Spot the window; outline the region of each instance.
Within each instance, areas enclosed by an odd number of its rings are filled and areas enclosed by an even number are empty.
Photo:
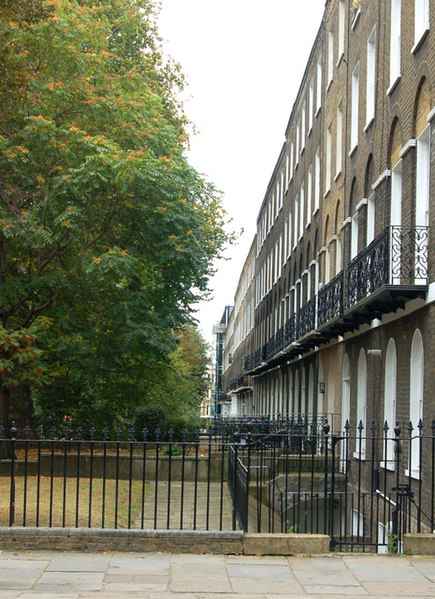
[[[317,211],[319,209],[320,193],[320,149],[318,149],[316,153],[315,162],[315,173],[314,196],[314,211]]]
[[[287,151],[286,158],[286,162],[285,173],[286,171],[285,180],[285,186],[286,190],[288,189],[288,185],[290,180],[290,157],[288,152]]]
[[[429,28],[429,0],[415,0],[415,22],[414,41],[415,45],[419,45],[418,44],[425,33]]]
[[[417,141],[417,169],[416,178],[416,226],[428,226],[429,195],[430,156],[430,147],[429,138],[430,128],[428,125],[418,138]]]
[[[338,51],[337,62],[338,64],[344,53],[345,25],[345,5],[344,0],[339,0],[338,16],[339,20],[338,27]]]
[[[396,421],[396,399],[397,363],[396,346],[394,340],[391,338],[388,343],[385,362],[384,397],[384,422],[387,422],[389,429],[384,442],[384,452],[383,459],[385,468],[394,470],[394,450],[395,446],[394,437],[394,429]]]
[[[357,410],[356,433],[357,440],[355,457],[365,457],[367,432],[366,428],[367,412],[367,366],[366,357],[364,349],[361,349],[359,354],[358,365],[357,396]],[[363,428],[361,430],[361,423]]]
[[[369,197],[367,201],[367,246],[374,239],[375,225],[375,193],[373,192]]]
[[[391,29],[390,40],[390,87],[389,91],[391,91],[400,75],[401,57],[401,0],[391,0],[391,10],[390,25]]]
[[[327,128],[326,139],[326,162],[325,185],[325,194],[330,190],[331,186],[331,168],[332,140],[331,125]]]
[[[409,419],[413,427],[413,439],[410,446],[409,473],[406,473],[418,477],[420,473],[420,448],[418,423],[423,417],[423,400],[424,378],[424,354],[422,337],[420,331],[417,329],[414,334],[411,347],[410,370],[410,398]]]
[[[288,242],[287,251],[287,257],[290,257],[291,253],[292,245],[292,215],[293,214],[289,213],[288,228],[288,237],[287,244]]]
[[[306,103],[304,102],[301,113],[301,155],[305,148],[306,128]]]
[[[296,167],[299,161],[300,145],[301,137],[300,132],[301,134],[300,126],[300,122],[299,120],[296,130],[296,150],[295,163]]]
[[[294,249],[297,245],[298,237],[298,209],[299,201],[297,197],[296,198],[294,202],[294,236],[293,245]]]
[[[312,171],[312,167],[310,167],[308,172],[307,179],[307,191],[306,214],[306,223],[307,227],[309,225],[311,221],[312,205],[312,178],[313,180]]]
[[[305,193],[304,184],[302,184],[300,192],[300,204],[299,211],[300,209],[299,216],[300,220],[299,227],[299,237],[302,238],[304,229],[304,220],[305,198]]]
[[[316,101],[316,114],[318,113],[321,107],[322,93],[322,59],[321,56],[317,64],[317,80]]]
[[[333,32],[329,30],[328,35],[328,69],[327,73],[328,79],[328,88],[333,78]]]
[[[342,146],[343,124],[343,119],[342,104],[340,103],[337,109],[336,139],[336,175],[337,177],[342,170]]]
[[[289,179],[290,181],[293,177],[294,171],[294,142],[291,142],[290,151],[290,177]]]
[[[351,229],[351,259],[353,258],[357,255],[358,251],[358,233],[359,223],[358,212],[357,212],[352,216]]]
[[[391,196],[390,219],[390,224],[401,226],[402,198],[402,162],[401,160],[393,167],[391,175]]]
[[[310,132],[312,128],[313,124],[314,114],[314,76],[311,81],[309,86],[308,105],[308,131]]]
[[[375,114],[375,96],[376,74],[376,26],[371,33],[367,43],[367,70],[366,93],[366,128],[374,118]]]
[[[355,68],[352,74],[351,116],[351,152],[357,147],[358,141],[359,102],[359,62]]]

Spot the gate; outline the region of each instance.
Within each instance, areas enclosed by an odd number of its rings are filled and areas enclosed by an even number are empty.
[[[380,432],[373,422],[366,430],[362,424],[352,434],[350,424],[346,424],[343,434],[331,434],[329,425],[301,424],[298,431],[262,435],[249,433],[231,447],[229,454],[229,481],[233,502],[233,516],[243,530],[273,533],[277,532],[314,533],[329,534],[332,549],[343,551],[357,551],[387,553],[401,552],[404,534],[408,532],[431,532],[435,529],[434,514],[435,482],[434,456],[435,452],[435,422],[427,432],[421,422],[415,430],[410,424],[395,427],[392,432],[386,423]]]

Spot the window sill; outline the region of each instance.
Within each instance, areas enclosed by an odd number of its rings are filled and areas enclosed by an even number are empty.
[[[321,106],[319,106],[316,111],[315,115],[316,119],[319,115],[321,111]]]
[[[420,476],[421,476],[421,480],[423,480],[420,469],[410,469],[412,470],[406,469],[404,475],[405,473],[405,477],[410,478],[416,480],[420,480]]]
[[[415,43],[411,50],[411,54],[415,55],[421,47],[428,36],[429,30],[429,28],[426,28],[420,37]]]
[[[365,451],[360,451],[362,452],[353,452],[353,455],[354,459],[362,461],[366,461],[367,459]]]
[[[396,88],[401,78],[401,74],[399,73],[396,77],[394,81],[392,82],[387,90],[386,95],[389,96],[391,95]]]
[[[354,15],[351,26],[351,27],[353,31],[356,27],[359,21],[361,13],[361,8],[359,8],[355,15]]]
[[[316,207],[313,212],[313,216],[317,215],[317,214],[319,211],[319,207]]]
[[[351,149],[348,155],[351,158],[355,153],[358,147],[358,144],[355,144]]]
[[[371,127],[375,120],[375,118],[373,115],[370,120],[369,120],[365,126],[364,130],[365,134]]]
[[[342,172],[341,168],[336,174],[334,178],[334,182],[338,182],[337,181],[340,177]]]
[[[331,189],[329,187],[328,191],[327,189],[323,196],[324,199],[326,199],[330,193]]]
[[[344,56],[344,50],[342,50],[340,55],[336,63],[336,68],[338,68]]]
[[[333,81],[333,78],[331,78],[328,83],[326,89],[326,90],[328,93],[331,86]]]
[[[383,460],[383,461],[380,462],[380,467],[384,469],[392,472],[395,471],[395,464],[394,460],[388,461]]]

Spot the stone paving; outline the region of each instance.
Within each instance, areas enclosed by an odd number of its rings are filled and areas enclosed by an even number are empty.
[[[434,599],[435,595],[435,558],[340,554],[317,557],[261,557],[206,555],[185,555],[154,553],[133,554],[115,553],[4,552],[0,552],[0,599],[125,599],[130,598],[153,599],[274,599],[288,597],[293,599],[331,597],[337,598],[353,596],[382,599],[397,597]]]

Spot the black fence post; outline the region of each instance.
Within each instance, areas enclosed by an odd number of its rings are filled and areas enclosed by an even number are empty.
[[[11,452],[10,483],[10,495],[9,518],[9,526],[12,527],[15,521],[15,451],[16,437],[17,429],[13,420],[10,431],[11,435]]]

